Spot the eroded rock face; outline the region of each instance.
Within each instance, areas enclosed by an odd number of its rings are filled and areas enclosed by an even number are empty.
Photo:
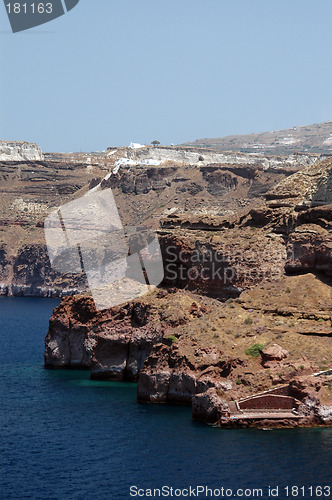
[[[139,377],[138,396],[138,400],[142,402],[161,403],[167,403],[167,398],[170,376],[170,371],[158,371],[158,373],[152,375],[147,373],[142,372]]]
[[[151,350],[156,336],[147,332],[138,332],[134,335],[126,336],[111,334],[107,334],[97,335],[93,351],[93,356],[90,363],[90,368],[91,378],[97,379],[136,380],[140,371],[142,370],[144,363]]]
[[[305,172],[303,184],[294,197],[294,178],[284,183],[280,192],[276,189],[263,207],[234,218],[173,213],[171,220],[176,222],[159,232],[165,265],[165,288],[126,306],[96,313],[90,298],[65,300],[52,318],[46,342],[45,366],[87,367],[95,378],[138,380],[138,399],[145,402],[190,404],[195,400],[195,416],[216,423],[227,406],[221,400],[232,402],[285,384],[286,395],[300,400],[301,422],[329,423],[331,390],[316,378],[298,379],[298,375],[317,373],[322,365],[331,366],[331,289],[328,275],[331,269],[330,225],[331,217],[329,205],[311,206],[319,182],[325,179],[322,166],[314,167],[314,172]],[[129,172],[121,178],[128,181],[128,195],[141,196],[135,191],[153,188],[149,196],[165,181],[168,190],[166,177]],[[216,180],[231,193],[233,175],[212,167],[204,175]],[[178,192],[190,185],[184,175],[172,179]],[[258,358],[251,359],[251,348],[258,343],[262,345],[262,364]],[[243,178],[242,182],[250,184],[256,176],[253,171],[253,178]],[[286,424],[295,425],[291,415]],[[210,193],[204,184],[204,193]]]
[[[222,196],[226,193],[236,188],[238,184],[238,178],[234,174],[216,170],[216,171],[203,175],[208,184],[207,189],[209,193],[215,196]]]
[[[298,409],[299,414],[318,423],[318,424],[331,425],[332,421],[332,406],[330,401],[326,405],[326,396],[330,391],[332,376],[327,374],[326,376],[316,377],[310,376],[296,377],[289,383],[289,392],[302,401]]]
[[[293,199],[298,204],[300,203],[305,205],[307,201],[319,204],[319,205],[331,203],[332,199],[331,200],[330,182],[332,169],[331,160],[328,159],[309,166],[287,178],[267,193],[267,199],[270,200]]]
[[[316,413],[319,418],[323,423],[327,425],[331,425],[332,423],[332,406],[322,405],[321,404],[318,408]]]
[[[128,380],[135,380],[152,348],[153,344],[160,336],[160,329],[150,324],[144,327],[146,321],[144,317],[148,312],[145,306],[140,307],[139,303],[126,305],[126,307],[98,312],[91,297],[68,297],[63,299],[59,307],[55,309],[50,320],[49,330],[45,340],[45,366],[49,368],[83,368],[90,369],[92,378]]]
[[[211,388],[203,393],[196,395],[192,398],[192,415],[194,419],[203,421],[207,423],[215,423],[219,421],[221,417],[229,412],[229,406],[226,401],[221,398],[218,394],[215,388]]]
[[[87,368],[90,366],[92,350],[95,344],[95,339],[88,325],[81,320],[75,313],[76,301],[70,297],[63,299],[59,307],[55,308],[49,322],[49,330],[45,339],[45,366],[48,368]],[[85,300],[81,301],[84,311]]]
[[[46,246],[42,245],[24,245],[20,250],[19,254],[14,258],[13,265],[14,284],[19,285],[26,285],[41,286],[46,283],[47,280],[51,281],[55,276],[55,272],[51,267],[47,253]]]
[[[287,261],[285,265],[285,269],[287,273],[295,273],[312,272],[323,273],[330,276],[332,275],[332,236],[328,231],[312,226],[306,227],[301,226],[293,233],[290,236],[287,243]]]
[[[218,163],[235,165],[239,164],[260,165],[267,169],[270,168],[278,168],[286,166],[290,168],[296,164],[309,165],[318,160],[319,155],[289,155],[288,157],[263,155],[256,152],[248,154],[239,152],[230,152],[229,146],[226,152],[218,152],[209,150],[205,148],[191,147],[174,147],[170,148],[166,146],[160,146],[158,147],[147,147],[137,150],[136,157],[141,160],[148,159],[153,159],[159,161],[167,161],[186,162],[192,164],[200,162],[206,165]]]
[[[39,146],[34,143],[20,142],[0,141],[0,161],[29,161],[42,160],[43,156],[42,152]]]
[[[211,388],[226,391],[232,389],[232,382],[226,378],[237,364],[241,364],[242,360],[233,360],[225,359],[222,352],[214,348],[196,349],[194,355],[195,359],[191,361],[175,344],[169,347],[162,344],[159,344],[154,346],[150,355],[147,359],[138,379],[138,401],[166,403],[190,404],[194,395],[202,393]]]
[[[272,233],[282,234],[286,242],[287,258],[285,265],[285,273],[323,273],[330,277],[332,273],[332,204],[332,192],[331,188],[332,170],[331,160],[329,159],[308,167],[303,170],[292,175],[284,180],[275,187],[269,190],[266,195],[267,203],[262,206],[251,210],[249,224],[269,228]]]
[[[307,422],[317,423],[323,425],[332,425],[332,405],[325,405],[321,404],[318,397],[312,395],[306,397],[302,402],[298,409],[300,415],[307,418]]]
[[[186,233],[182,230],[161,234],[160,240],[164,265],[164,283],[168,286],[175,286],[179,288],[187,287],[192,290],[222,299],[235,298],[244,290],[252,287],[266,280],[276,279],[283,274],[287,256],[285,243],[282,238],[276,237],[272,240],[263,230],[259,229],[253,231],[247,228],[216,233],[211,238],[208,234],[204,237]]]
[[[326,296],[327,286],[312,275],[285,277],[278,282],[268,284],[246,292],[238,299],[224,303],[186,291],[173,289],[160,290],[123,307],[97,312],[90,297],[66,298],[54,313],[46,340],[45,363],[47,367],[73,367],[90,369],[92,379],[138,380],[138,401],[153,403],[174,403],[191,405],[194,399],[194,417],[210,423],[218,422],[223,417],[222,426],[228,418],[227,405],[235,406],[232,402],[268,390],[274,391],[270,399],[294,398],[301,401],[299,417],[285,419],[284,426],[328,424],[331,395],[328,377],[304,377],[303,373],[314,373],[319,370],[314,360],[330,364],[331,331],[329,318],[319,321],[331,307]],[[262,357],[271,369],[263,368],[257,358],[251,359],[245,352],[255,341],[256,336],[265,347]],[[288,333],[283,336],[282,347],[271,340],[280,336],[279,332]],[[303,334],[306,327],[310,333],[310,338]],[[316,313],[308,318],[310,310]],[[297,353],[291,352],[295,344]],[[245,420],[238,425],[248,425]],[[307,301],[304,309],[303,296]],[[265,427],[270,425],[268,421],[264,422]],[[310,360],[304,358],[305,353]]]
[[[60,297],[66,295],[72,295],[87,288],[87,284],[84,275],[67,274],[66,276],[62,276],[51,267],[45,244],[27,244],[20,247],[17,253],[12,253],[7,245],[0,245],[0,294],[7,296],[25,296],[48,297]]]
[[[310,397],[314,399],[318,397],[318,393],[322,386],[322,381],[319,377],[302,376],[298,376],[291,381],[289,385],[290,393],[298,399],[302,400],[306,398],[306,397]]]
[[[8,284],[10,282],[12,274],[12,260],[8,254],[7,247],[3,244],[1,244],[0,249],[0,276],[1,282]]]

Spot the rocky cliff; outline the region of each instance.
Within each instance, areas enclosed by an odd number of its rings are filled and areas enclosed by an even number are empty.
[[[47,159],[42,161],[13,160],[13,155],[10,161],[0,161],[0,264],[0,286],[2,294],[15,295],[59,296],[63,293],[73,293],[86,288],[84,277],[68,274],[62,276],[51,269],[46,248],[43,225],[46,217],[54,209],[70,201],[76,196],[80,196],[86,192],[88,184],[95,176],[108,171],[103,160],[94,162],[86,157],[54,157],[47,154]]]
[[[91,296],[83,295],[65,298],[52,316],[45,349],[45,365],[49,368],[89,368],[92,378],[138,380],[138,397],[141,401],[187,403],[202,394],[195,407],[202,419],[205,407],[210,421],[219,411],[231,410],[237,401],[331,366],[331,206],[331,160],[316,161],[317,157],[307,155],[288,158],[268,158],[256,155],[204,153],[193,148],[148,148],[134,152],[122,149],[99,155],[46,155],[43,161],[7,161],[0,164],[1,211],[0,282],[1,294],[50,296],[69,295],[86,289],[85,274],[57,274],[49,265],[43,232],[43,221],[50,211],[92,190],[112,189],[123,225],[142,225],[157,230],[162,250],[165,278],[160,290],[117,308],[96,312]],[[124,155],[135,157],[139,166],[113,170],[116,160]],[[330,404],[329,385],[324,388],[324,397],[311,406],[318,415],[321,401]],[[140,164],[152,156],[162,162],[157,166]],[[210,407],[214,401],[220,410]]]
[[[0,284],[3,294],[14,294],[59,295],[64,288],[66,293],[86,289],[84,277],[67,275],[61,276],[53,272],[48,261],[42,224],[50,211],[83,195],[89,190],[103,190],[111,187],[124,225],[142,225],[158,229],[162,218],[164,228],[175,224],[174,220],[181,221],[182,225],[194,224],[193,220],[185,222],[187,216],[197,216],[196,228],[219,230],[223,224],[230,225],[242,214],[257,205],[258,200],[263,200],[264,193],[292,173],[307,165],[307,159],[290,163],[284,158],[279,158],[280,166],[267,171],[263,164],[267,158],[238,155],[237,161],[230,153],[225,164],[217,163],[209,164],[210,160],[216,161],[221,159],[213,155],[203,160],[199,159],[199,150],[191,149],[151,148],[147,147],[135,153],[127,148],[112,151],[113,154],[44,154],[44,161],[13,161],[0,161],[0,236],[3,259],[0,263]],[[167,161],[157,166],[122,167],[113,175],[114,165],[119,157],[135,154],[145,156],[158,155],[159,151]],[[19,262],[19,266],[32,267],[33,271],[24,273],[14,262]],[[183,159],[179,162],[173,159],[174,154]],[[224,215],[234,221],[224,222]],[[315,160],[312,156],[309,163]]]
[[[37,144],[33,143],[12,141],[0,141],[0,162],[15,161],[34,161],[43,160],[43,154],[40,148]]]
[[[7,245],[0,243],[0,296],[15,296],[54,297],[60,297],[75,294],[87,289],[87,283],[85,274],[74,274],[68,273],[64,275],[56,272],[51,266],[45,244],[30,243],[32,244],[23,244],[16,252],[11,252]]]
[[[236,152],[231,148],[222,153],[217,150],[201,148],[199,146],[193,147],[175,147],[159,146],[157,147],[145,147],[136,151],[132,157],[138,160],[153,160],[161,162],[169,161],[181,163],[208,165],[212,164],[249,165],[261,166],[265,169],[291,168],[300,165],[304,166],[314,164],[317,160],[322,159],[320,154],[314,154],[306,153],[281,156],[272,154],[263,154],[260,152],[254,152],[246,153]]]
[[[240,401],[262,391],[278,389],[286,384],[293,386],[292,396],[302,403],[298,410],[304,419],[296,421],[296,425],[329,424],[332,399],[330,379],[323,377],[314,400],[309,394],[294,389],[296,380],[300,377],[308,376],[330,366],[332,362],[331,288],[312,274],[282,278],[241,294],[239,298],[224,303],[186,291],[173,289],[159,290],[125,306],[97,312],[90,297],[69,297],[64,299],[51,318],[45,346],[45,366],[49,368],[88,368],[93,379],[138,380],[138,399],[143,402],[193,404],[194,418],[217,423],[225,410],[236,401]],[[196,395],[202,395],[202,399],[196,399]]]
[[[54,313],[46,339],[45,364],[49,367],[84,367],[90,369],[93,378],[138,379],[138,399],[142,401],[193,404],[193,416],[211,422],[223,422],[233,415],[237,425],[266,425],[266,414],[277,405],[284,408],[283,418],[277,415],[273,425],[297,425],[330,424],[332,397],[330,380],[324,378],[315,395],[289,391],[300,377],[308,376],[332,366],[331,210],[330,185],[332,161],[326,160],[285,178],[278,187],[267,189],[263,203],[224,216],[180,211],[164,216],[159,235],[164,257],[165,277],[163,288],[125,306],[97,313],[88,297],[65,299]],[[228,192],[236,192],[240,182],[235,172],[212,171],[197,171],[207,183],[207,175],[213,174],[212,186],[217,187],[219,179]],[[268,396],[254,396],[252,405],[258,405],[255,416],[246,419],[234,405],[262,391],[282,391]],[[165,176],[170,184],[178,170],[169,170]],[[223,197],[222,190],[210,196]],[[293,405],[297,408],[297,414],[290,413]]]
[[[89,368],[92,378],[137,380],[138,375],[154,344],[161,341],[171,327],[164,312],[172,309],[181,312],[181,304],[188,304],[191,300],[184,296],[179,302],[177,297],[171,296],[171,300],[166,300],[162,297],[156,302],[155,295],[145,297],[143,301],[137,301],[108,310],[97,312],[92,297],[82,296],[64,298],[59,307],[55,309],[50,320],[49,331],[46,338],[45,359],[45,366],[57,368]],[[184,317],[176,317],[176,321],[185,321]]]

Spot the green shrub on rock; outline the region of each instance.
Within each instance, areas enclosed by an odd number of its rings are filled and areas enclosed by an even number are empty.
[[[168,340],[172,342],[173,343],[177,342],[177,338],[173,335],[169,335]]]
[[[258,358],[260,355],[264,347],[262,344],[256,343],[249,348],[245,351],[246,355],[250,356],[254,358]]]

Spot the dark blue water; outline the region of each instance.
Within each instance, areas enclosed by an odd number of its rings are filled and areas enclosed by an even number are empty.
[[[1,376],[0,389],[1,414],[0,467],[1,478],[0,499],[130,499],[129,487],[137,485],[141,488],[160,488],[164,485],[175,488],[202,485],[217,488],[263,488],[263,498],[268,498],[268,487],[292,485],[305,486],[327,485],[331,477],[332,449],[332,429],[277,431],[268,432],[253,430],[220,430],[192,422],[190,408],[136,404],[136,384],[121,383],[91,382],[87,372],[67,371],[48,371],[43,368],[44,339],[50,315],[57,301],[43,299],[0,299]],[[306,490],[305,495],[296,498],[319,498]],[[278,498],[286,498],[285,493],[280,489]],[[186,498],[185,492],[176,498]],[[204,493],[198,498],[209,498]],[[154,495],[142,498],[159,498]]]

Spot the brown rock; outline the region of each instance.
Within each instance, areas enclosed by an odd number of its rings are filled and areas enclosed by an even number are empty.
[[[210,388],[205,392],[197,395],[193,397],[192,402],[192,415],[194,419],[203,421],[209,423],[217,423],[221,417],[229,412],[229,407],[226,401],[222,399],[214,388]]]
[[[121,308],[115,308],[97,312],[92,297],[77,296],[63,299],[59,307],[55,309],[49,323],[49,330],[45,340],[45,366],[57,368],[90,368],[92,378],[136,380],[139,372],[142,368],[146,357],[150,354],[153,344],[160,339],[161,334],[158,327],[152,322],[148,324],[149,310],[148,305],[141,302],[133,303]]]
[[[290,382],[289,387],[290,394],[297,398],[297,399],[302,400],[307,397],[311,397],[315,398],[318,397],[318,392],[322,386],[322,381],[318,377],[308,376],[297,376]]]
[[[283,349],[282,347],[277,344],[274,344],[268,348],[263,350],[261,354],[262,358],[262,365],[266,368],[271,368],[277,363],[288,357],[289,354],[287,350]]]
[[[324,273],[328,275],[332,275],[332,245],[331,236],[326,230],[324,234],[319,226],[317,231],[307,228],[303,228],[303,232],[295,232],[290,235],[287,244],[287,261],[285,265],[285,269],[287,273],[314,272]]]
[[[141,372],[138,379],[137,396],[138,401],[144,402],[159,403],[166,403],[168,394],[169,383],[171,374],[169,370],[159,371],[158,373],[150,374],[145,372]]]
[[[169,380],[168,397],[169,403],[174,402],[178,404],[191,404],[192,398],[196,391],[196,377],[194,372],[188,371],[184,373],[182,372],[173,372]]]

